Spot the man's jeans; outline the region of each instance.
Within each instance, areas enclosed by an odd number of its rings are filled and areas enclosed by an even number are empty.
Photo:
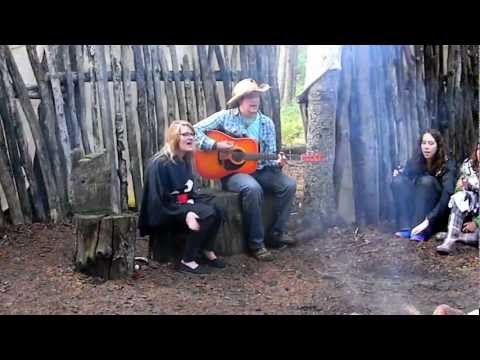
[[[241,173],[229,176],[222,179],[222,188],[225,190],[240,193],[242,209],[242,216],[250,250],[255,250],[264,246],[264,226],[262,217],[263,195],[264,191],[269,193],[273,193],[275,198],[274,221],[269,233],[285,233],[287,229],[287,225],[290,211],[296,191],[296,181],[282,173],[281,168],[271,167],[265,167],[250,175]]]

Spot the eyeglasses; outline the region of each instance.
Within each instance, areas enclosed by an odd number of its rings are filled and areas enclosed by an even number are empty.
[[[187,133],[182,133],[179,135],[186,137],[194,137],[195,135],[196,134],[189,132],[185,132]]]

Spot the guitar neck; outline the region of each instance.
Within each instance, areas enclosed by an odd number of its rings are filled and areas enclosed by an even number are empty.
[[[277,154],[255,153],[245,153],[244,155],[244,159],[247,160],[252,160],[256,161],[261,160],[275,160],[279,157],[278,156]]]

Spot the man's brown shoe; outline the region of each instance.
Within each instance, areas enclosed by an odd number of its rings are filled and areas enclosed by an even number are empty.
[[[258,260],[261,261],[270,261],[274,260],[273,256],[270,251],[269,251],[264,247],[263,247],[256,250],[254,250],[252,255]]]

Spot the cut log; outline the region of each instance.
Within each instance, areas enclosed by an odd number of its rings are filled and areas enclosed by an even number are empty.
[[[136,231],[137,220],[136,215],[130,214],[125,214],[116,216],[94,215],[75,215],[74,220],[76,234],[74,252],[74,261],[76,269],[89,275],[103,278],[105,280],[125,278],[131,276],[134,270]]]

